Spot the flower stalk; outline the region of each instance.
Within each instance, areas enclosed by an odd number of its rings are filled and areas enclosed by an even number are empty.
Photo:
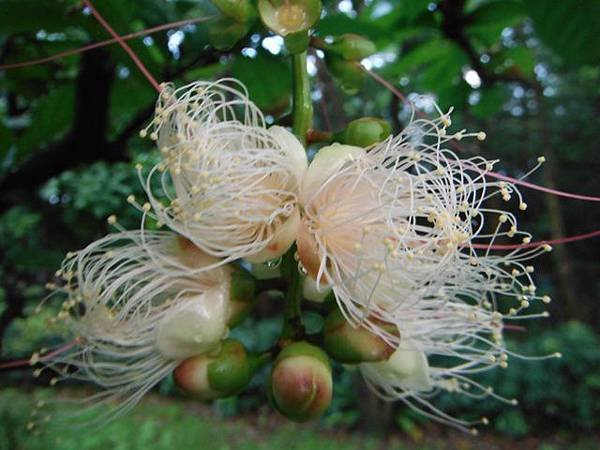
[[[313,108],[310,93],[310,86],[307,68],[307,52],[305,51],[292,56],[293,88],[293,109],[292,113],[293,119],[293,131],[303,145],[306,145],[307,133],[311,127],[313,119]]]

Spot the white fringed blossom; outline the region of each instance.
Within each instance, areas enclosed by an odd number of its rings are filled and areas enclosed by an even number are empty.
[[[492,398],[513,405],[517,404],[517,399],[508,399],[495,393],[492,387],[483,385],[472,378],[476,374],[499,367],[506,368],[510,357],[534,360],[560,357],[560,354],[537,357],[527,357],[507,351],[503,337],[504,322],[502,314],[487,308],[450,299],[442,306],[434,310],[418,307],[406,311],[396,322],[402,336],[401,343],[389,360],[377,363],[361,363],[360,369],[367,383],[379,396],[388,401],[401,400],[411,408],[435,420],[473,433],[477,432],[473,425],[488,423],[486,417],[476,421],[466,421],[451,416],[435,406],[432,400],[442,392],[449,392],[480,400]]]
[[[192,242],[207,253],[223,259],[223,263],[239,258],[245,258],[253,262],[264,262],[282,255],[293,243],[299,222],[298,190],[307,165],[306,153],[299,141],[284,128],[276,126],[267,129],[262,113],[249,99],[244,86],[234,79],[225,79],[215,82],[196,82],[178,89],[165,85],[157,102],[155,118],[142,135],[149,133],[155,139],[164,159],[152,169],[146,180],[142,180],[156,219]],[[155,177],[161,181],[158,190],[154,184]]]
[[[101,387],[102,391],[83,401],[90,410],[115,400],[120,402],[94,421],[111,418],[125,412],[136,404],[145,393],[173,371],[180,362],[188,357],[218,350],[228,331],[226,324],[229,312],[230,270],[227,265],[197,274],[197,269],[215,264],[215,258],[208,256],[185,240],[171,233],[120,232],[106,236],[78,252],[69,254],[57,274],[65,281],[63,286],[54,289],[66,296],[58,320],[65,328],[74,345],[68,352],[59,353],[44,363],[59,374],[61,378],[69,378],[92,382]]]
[[[491,293],[490,303],[496,294],[513,296],[517,301],[514,312],[525,305],[525,298],[535,297],[535,287],[531,279],[532,267],[523,265],[525,261],[549,249],[515,250],[502,255],[489,249],[500,238],[520,237],[525,244],[532,238],[529,234],[518,230],[516,217],[512,213],[490,206],[492,196],[507,201],[517,197],[520,209],[527,208],[514,184],[486,180],[486,175],[494,164],[478,157],[462,160],[443,146],[451,140],[471,136],[484,140],[485,134],[460,132],[449,135],[450,116],[440,112],[439,119],[429,120],[412,117],[410,124],[398,135],[367,149],[336,144],[320,150],[309,166],[301,188],[302,219],[297,241],[300,264],[321,290],[332,288],[341,309],[352,324],[366,327],[396,346],[400,339],[377,326],[377,319],[392,323],[419,302],[426,301],[429,309],[438,308],[442,298],[468,297],[479,303]]]

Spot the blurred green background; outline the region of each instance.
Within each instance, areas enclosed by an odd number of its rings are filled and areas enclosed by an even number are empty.
[[[168,449],[272,449],[487,448],[594,449],[600,447],[600,376],[599,239],[556,246],[554,252],[536,259],[537,289],[553,297],[550,319],[528,323],[525,331],[509,332],[509,349],[526,354],[564,353],[561,361],[519,362],[481,377],[501,394],[520,399],[520,405],[512,408],[490,400],[475,402],[450,396],[440,398],[438,405],[461,417],[489,416],[491,423],[476,439],[433,424],[399,404],[384,405],[367,390],[355,373],[335,368],[335,401],[321,422],[309,425],[288,424],[268,408],[263,387],[265,374],[257,376],[248,391],[237,397],[203,405],[179,397],[168,379],[133,412],[100,430],[28,432],[32,404],[42,398],[81,396],[84,386],[64,385],[59,390],[47,388],[49,377],[32,378],[30,367],[0,371],[0,449]],[[464,157],[477,155],[501,160],[496,169],[518,178],[542,155],[549,161],[529,178],[531,182],[582,194],[599,195],[600,80],[600,0],[442,0],[345,0],[324,2],[324,13],[314,32],[321,38],[350,32],[364,35],[376,44],[378,52],[363,62],[410,97],[429,93],[444,109],[455,106],[454,129],[486,130],[488,140],[465,143]],[[156,94],[118,45],[109,47],[24,68],[0,70],[0,361],[29,357],[34,350],[61,342],[46,325],[55,304],[40,314],[33,314],[64,254],[108,233],[107,216],[115,213],[126,228],[138,226],[139,215],[124,199],[130,193],[143,195],[132,166],[158,158],[151,144],[136,135],[151,115]],[[211,45],[213,21],[171,29],[130,41],[130,45],[158,80],[179,83],[230,75],[242,80],[271,123],[289,123],[291,76],[282,38],[271,35],[257,22],[231,50],[216,50]],[[32,0],[0,0],[0,65],[40,58],[110,37],[76,1]],[[349,93],[328,70],[322,51],[310,50],[309,61],[317,129],[338,131],[350,120],[367,115],[386,118],[397,132],[407,120],[407,107],[371,79],[363,79],[360,91]],[[529,207],[520,217],[520,227],[532,231],[536,239],[549,239],[592,231],[599,227],[600,211],[597,205],[522,189]],[[177,20],[219,15],[207,0],[97,0],[97,8],[121,35]],[[255,349],[267,348],[277,337],[281,304],[260,304],[255,315],[234,332]],[[316,319],[307,314],[307,326]]]

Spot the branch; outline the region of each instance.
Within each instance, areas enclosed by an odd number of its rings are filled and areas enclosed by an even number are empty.
[[[497,74],[489,70],[481,61],[479,55],[468,38],[465,30],[469,23],[469,18],[464,15],[464,0],[444,0],[438,5],[443,16],[443,20],[441,28],[445,36],[456,43],[465,53],[469,59],[472,67],[478,74],[483,85],[491,85],[498,82],[511,82],[519,84],[526,88],[530,88],[537,92],[541,92],[542,88],[537,81],[515,74]]]

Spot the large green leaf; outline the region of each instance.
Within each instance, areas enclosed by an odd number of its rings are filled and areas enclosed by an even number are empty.
[[[471,107],[471,111],[474,116],[481,118],[485,118],[493,115],[499,112],[508,98],[506,86],[497,85],[491,87],[482,89],[480,99],[478,103]]]
[[[447,57],[448,53],[453,51],[456,47],[452,42],[440,39],[431,39],[415,47],[405,54],[400,55],[397,61],[385,67],[382,72],[385,76],[402,76],[415,70],[424,65],[436,62]]]
[[[600,63],[600,45],[598,45],[598,35],[600,28],[600,0],[576,0],[566,1],[544,0],[526,0],[524,3],[533,20],[536,32],[546,45],[552,49],[563,58],[566,63],[577,65],[596,64]]]
[[[67,27],[80,24],[82,16],[79,8],[75,8],[68,2],[62,2],[55,0],[0,0],[0,32],[8,34],[14,33],[35,32],[42,29],[48,32],[59,32],[64,31]]]
[[[292,81],[289,65],[282,61],[282,59],[273,56],[265,52],[261,51],[254,58],[237,55],[231,69],[233,76],[243,82],[249,90],[250,98],[256,103],[258,107],[264,110],[274,112],[281,112],[288,107],[290,100],[291,85]]]
[[[485,46],[490,46],[499,40],[502,30],[505,28],[513,26],[520,22],[525,16],[525,10],[520,2],[508,0],[498,0],[484,4],[473,11],[469,16],[470,24],[468,28],[468,33],[473,37],[477,39]]]
[[[53,90],[46,96],[40,99],[31,109],[31,124],[19,140],[17,144],[18,150],[18,159],[22,159],[32,150],[38,146],[41,146],[53,140],[68,130],[72,122],[74,113],[75,91],[73,84],[69,84],[57,88]]]

